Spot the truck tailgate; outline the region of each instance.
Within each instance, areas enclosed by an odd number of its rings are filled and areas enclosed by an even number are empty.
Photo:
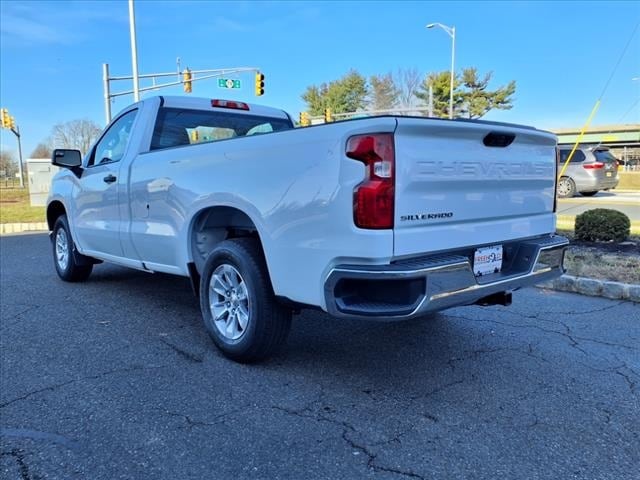
[[[556,165],[556,138],[553,134],[530,128],[480,122],[448,121],[428,119],[398,118],[395,138],[396,178],[394,226],[394,256],[399,257],[476,245],[486,245],[553,232],[555,228],[554,204]]]

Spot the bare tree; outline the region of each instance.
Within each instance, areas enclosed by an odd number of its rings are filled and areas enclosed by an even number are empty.
[[[409,108],[417,106],[418,101],[415,95],[419,88],[421,83],[421,77],[417,68],[411,68],[409,69],[399,69],[396,75],[395,82],[399,89],[399,106],[402,108]]]
[[[0,151],[0,176],[4,178],[9,177],[13,177],[18,171],[18,166],[16,161],[12,153],[7,151]]]
[[[80,150],[83,155],[87,152],[91,145],[101,132],[101,128],[93,121],[86,119],[78,119],[55,125],[52,130],[53,145],[57,148],[67,148]]]
[[[39,143],[31,153],[29,158],[51,158],[52,150],[49,144],[48,139]]]

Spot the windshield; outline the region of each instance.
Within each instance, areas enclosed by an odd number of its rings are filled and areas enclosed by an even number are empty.
[[[191,110],[176,108],[161,108],[158,115],[151,144],[151,150],[217,141],[236,137],[256,135],[291,129],[292,125],[288,119],[267,117],[250,115],[233,112],[222,112],[218,110]]]

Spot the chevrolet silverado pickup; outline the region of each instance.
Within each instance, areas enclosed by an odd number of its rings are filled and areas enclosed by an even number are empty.
[[[215,344],[231,359],[244,362],[257,361],[273,353],[287,339],[293,311],[316,306],[336,317],[387,320],[407,319],[454,306],[510,304],[512,291],[561,275],[566,239],[555,234],[556,136],[535,128],[482,121],[384,116],[356,119],[296,129],[290,116],[282,110],[232,101],[177,97],[152,97],[129,106],[113,119],[83,159],[79,151],[58,149],[52,155],[53,164],[63,167],[53,180],[46,211],[56,271],[65,282],[86,281],[94,265],[104,261],[149,272],[161,272],[189,277],[199,298],[204,324]]]

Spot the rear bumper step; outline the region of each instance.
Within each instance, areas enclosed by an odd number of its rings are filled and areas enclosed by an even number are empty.
[[[470,258],[466,255],[440,255],[401,261],[387,265],[366,266],[348,265],[337,266],[330,272],[324,287],[327,311],[334,316],[345,318],[406,319],[455,306],[475,304],[487,305],[496,304],[508,305],[511,299],[510,292],[517,289],[558,277],[564,272],[563,266],[564,252],[569,242],[564,236],[547,236],[542,238],[522,241],[517,245],[506,269],[499,273],[478,277],[474,275]]]

